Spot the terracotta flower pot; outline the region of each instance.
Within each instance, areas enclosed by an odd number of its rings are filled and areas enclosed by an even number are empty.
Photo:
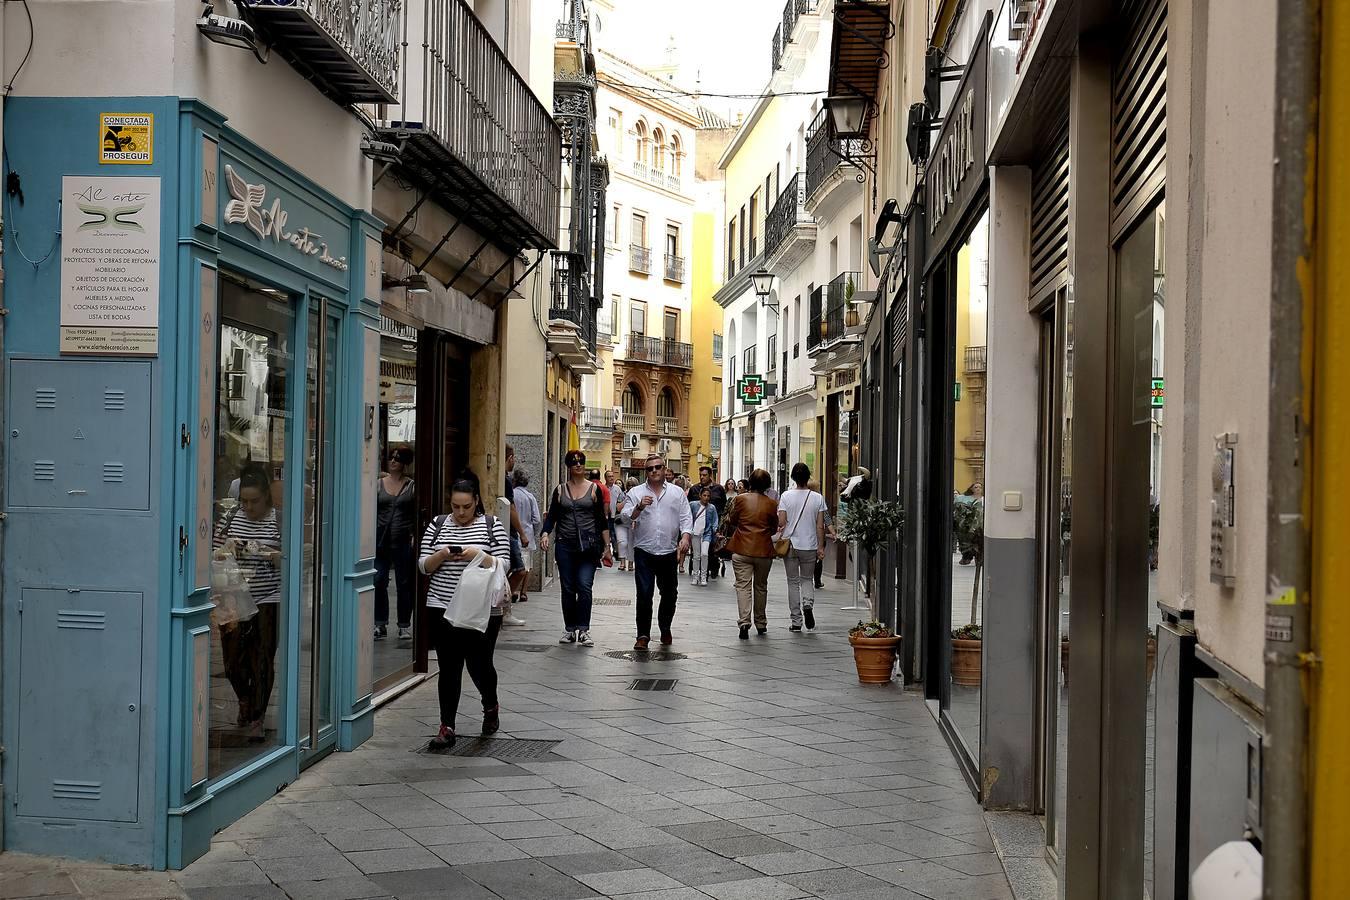
[[[846,327],[857,327],[860,322],[860,314],[858,310],[855,306],[851,305],[845,309],[844,318],[844,323]]]
[[[952,649],[951,676],[954,684],[965,686],[979,686],[981,682],[982,654],[982,641],[952,638]]]
[[[885,684],[891,681],[894,659],[900,636],[884,637],[866,637],[850,635],[849,640],[853,647],[859,682],[866,684]]]

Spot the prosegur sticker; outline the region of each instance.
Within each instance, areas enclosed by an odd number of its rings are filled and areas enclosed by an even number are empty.
[[[154,118],[152,114],[100,113],[100,147],[99,164],[148,165],[153,163],[153,142]]]

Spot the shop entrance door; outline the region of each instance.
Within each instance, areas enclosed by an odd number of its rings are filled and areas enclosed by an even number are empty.
[[[333,718],[333,579],[331,546],[333,517],[334,429],[337,363],[340,350],[338,311],[323,297],[310,297],[307,324],[304,413],[304,452],[301,490],[302,526],[302,557],[300,623],[300,663],[298,735],[302,766],[312,763],[335,747],[336,735]]]

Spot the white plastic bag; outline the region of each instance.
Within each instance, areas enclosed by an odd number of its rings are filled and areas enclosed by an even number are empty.
[[[480,632],[486,632],[494,608],[500,608],[508,591],[506,567],[499,559],[479,550],[461,575],[452,603],[446,613],[446,619],[452,627],[470,629]],[[485,568],[480,564],[485,557],[492,561],[491,567]]]
[[[211,615],[218,626],[234,624],[256,616],[259,610],[248,588],[247,577],[233,554],[217,551],[210,564],[211,600],[215,608]]]

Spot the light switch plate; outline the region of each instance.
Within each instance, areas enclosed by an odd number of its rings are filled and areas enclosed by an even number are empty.
[[[1023,507],[1023,496],[1021,491],[1005,491],[1002,495],[1002,506],[1005,511],[1020,511]]]

